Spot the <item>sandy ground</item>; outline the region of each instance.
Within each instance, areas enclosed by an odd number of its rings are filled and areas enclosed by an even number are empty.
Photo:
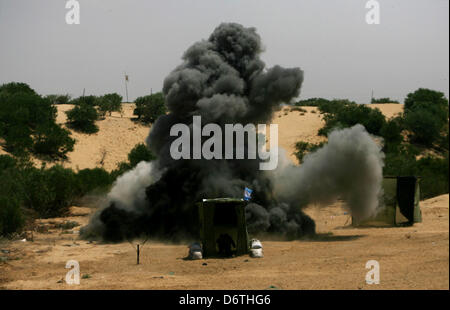
[[[350,226],[349,216],[340,203],[320,209],[311,206],[306,212],[316,220],[318,237],[308,241],[271,241],[263,239],[265,257],[258,259],[243,256],[227,259],[207,259],[196,261],[184,260],[188,251],[186,244],[176,245],[147,240],[142,250],[140,265],[136,265],[136,253],[130,243],[112,244],[91,243],[78,239],[77,232],[81,226],[70,229],[57,228],[57,224],[73,220],[84,226],[92,209],[73,207],[71,217],[38,221],[41,233],[33,232],[33,241],[0,241],[0,254],[3,258],[0,263],[0,287],[7,289],[356,289],[449,289],[449,195],[444,195],[421,202],[423,222],[410,227],[372,228],[354,228]],[[64,279],[68,270],[65,266],[68,260],[77,260],[80,265],[81,283],[77,285],[67,285]],[[367,270],[365,266],[368,260],[377,260],[380,265],[380,284],[367,285],[365,281]]]

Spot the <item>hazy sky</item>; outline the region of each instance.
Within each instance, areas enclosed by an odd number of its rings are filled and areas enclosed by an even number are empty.
[[[164,77],[180,63],[183,52],[194,42],[208,38],[213,29],[222,22],[238,22],[247,27],[256,27],[265,47],[262,57],[268,67],[278,64],[287,67],[299,67],[306,73],[300,97],[348,98],[362,103],[369,102],[372,88],[376,97],[389,97],[402,101],[406,94],[420,87],[431,88],[449,94],[449,0],[380,0],[380,25],[368,25],[365,20],[367,0],[106,0],[80,0],[80,25],[66,25],[66,0],[0,0],[0,84],[12,81],[26,82],[41,94],[64,93],[79,97],[86,88],[86,94],[99,94],[116,91],[125,97],[124,71],[130,75],[129,100],[161,89]]]

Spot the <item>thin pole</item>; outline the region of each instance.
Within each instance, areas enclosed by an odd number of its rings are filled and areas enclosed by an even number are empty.
[[[126,94],[127,102],[126,100],[127,104],[129,102],[128,97],[128,90],[127,85],[128,81],[128,77],[125,72],[125,80]]]
[[[140,246],[141,245],[137,244],[137,265],[139,265],[139,261],[140,251]]]

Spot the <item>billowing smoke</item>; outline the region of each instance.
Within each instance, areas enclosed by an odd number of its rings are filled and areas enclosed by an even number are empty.
[[[325,203],[341,198],[346,199],[352,212],[357,218],[361,218],[373,211],[377,203],[381,179],[382,157],[380,150],[361,126],[331,133],[327,146],[308,156],[301,167],[282,164],[275,171],[267,172],[259,170],[260,159],[186,159],[176,160],[171,157],[170,150],[171,143],[178,137],[170,136],[170,130],[174,124],[185,124],[192,129],[193,116],[201,116],[203,123],[214,123],[224,128],[225,124],[254,124],[269,123],[281,103],[287,103],[298,96],[303,79],[303,73],[299,68],[287,69],[277,66],[267,69],[259,56],[262,50],[260,38],[254,28],[245,28],[238,24],[229,23],[218,26],[208,39],[194,44],[183,54],[183,62],[164,81],[163,91],[169,113],[158,118],[152,127],[146,142],[148,146],[158,157],[153,163],[141,163],[132,171],[119,178],[108,197],[108,205],[99,212],[82,232],[85,237],[97,235],[107,241],[119,241],[145,235],[175,239],[198,237],[198,217],[196,203],[205,198],[231,197],[242,198],[245,186],[253,189],[252,203],[247,206],[246,212],[249,231],[253,233],[263,232],[279,234],[295,238],[314,233],[315,227],[313,220],[303,213],[301,208],[312,202]]]

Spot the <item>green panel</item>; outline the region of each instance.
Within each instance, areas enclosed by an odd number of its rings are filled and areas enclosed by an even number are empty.
[[[375,216],[364,221],[355,226],[386,226],[395,225],[397,205],[397,198],[396,194],[397,190],[397,179],[390,177],[385,177],[382,182],[383,192],[383,199],[384,207],[380,208],[379,212]]]

